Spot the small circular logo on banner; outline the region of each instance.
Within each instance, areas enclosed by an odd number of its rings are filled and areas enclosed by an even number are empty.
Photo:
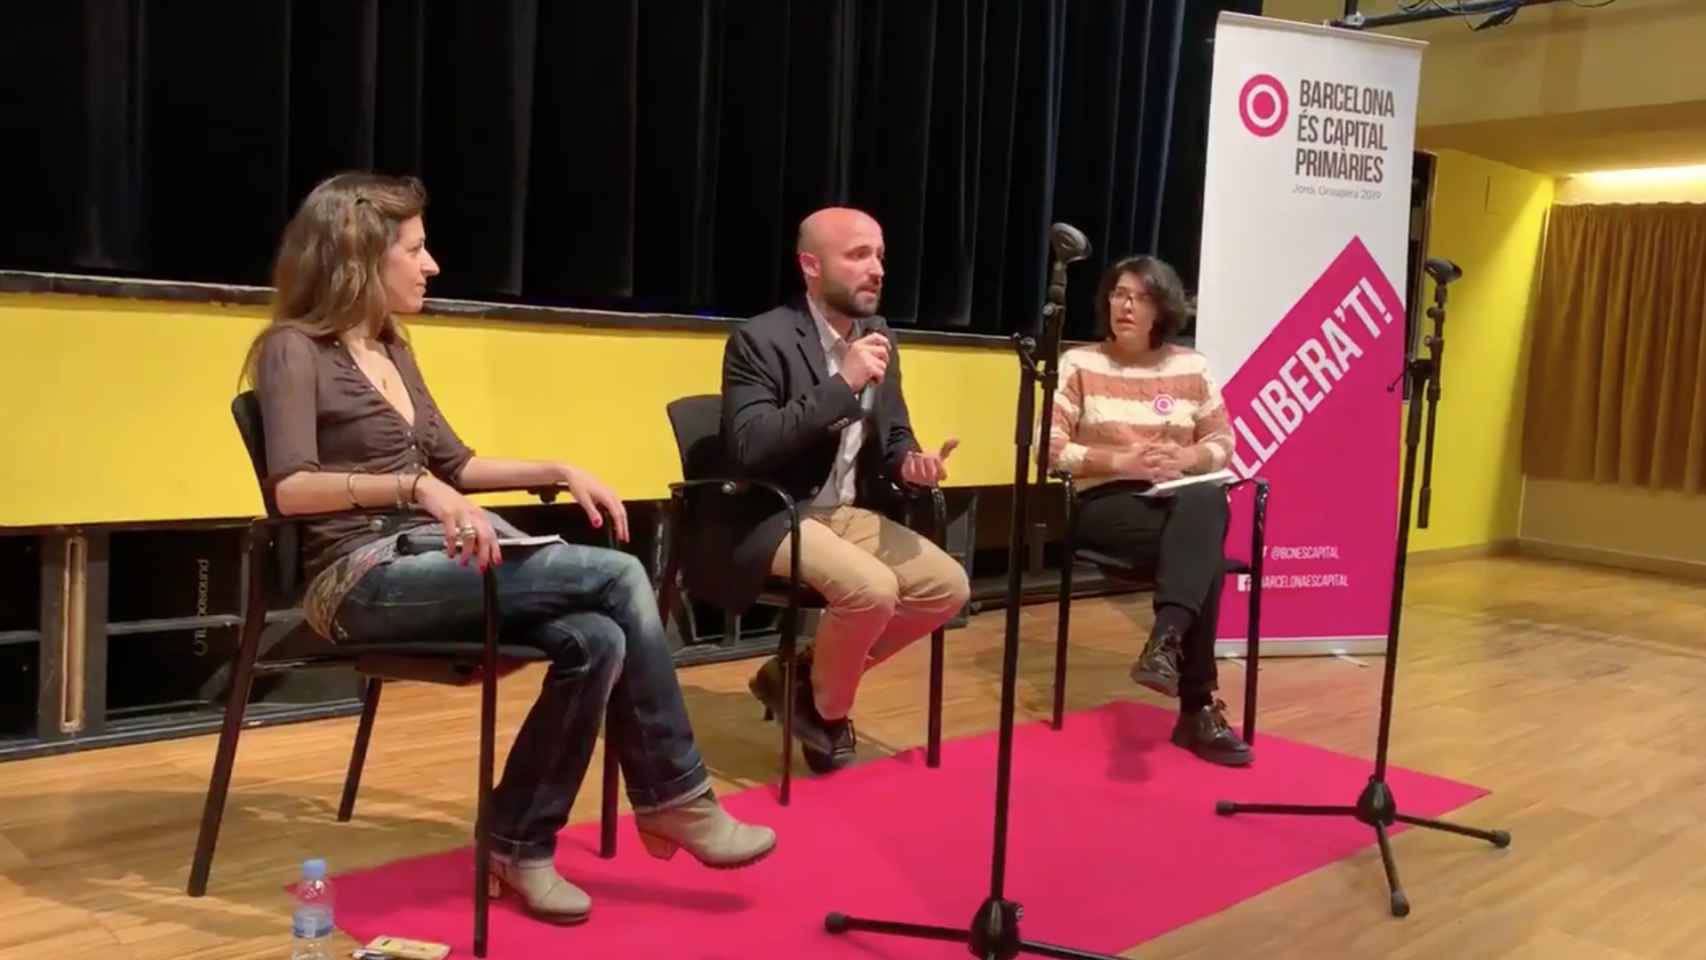
[[[1160,394],[1153,401],[1153,407],[1156,412],[1162,416],[1166,416],[1170,414],[1174,408],[1175,404],[1174,398],[1167,394]]]
[[[1277,78],[1267,74],[1257,74],[1247,81],[1240,92],[1238,104],[1240,117],[1247,130],[1258,137],[1271,137],[1284,127],[1289,111],[1289,99],[1284,86]]]

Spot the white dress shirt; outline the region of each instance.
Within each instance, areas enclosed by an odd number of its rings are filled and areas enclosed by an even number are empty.
[[[856,497],[856,461],[865,437],[865,419],[861,416],[851,419],[841,432],[840,443],[829,474],[810,506],[820,508],[828,508],[853,504]],[[817,303],[807,296],[808,308],[816,324],[825,354],[827,371],[830,376],[837,376],[850,345],[850,339],[839,335],[827,321]],[[862,334],[856,322],[848,335],[855,340]]]

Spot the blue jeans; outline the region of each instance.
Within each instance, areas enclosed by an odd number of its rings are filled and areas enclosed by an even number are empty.
[[[496,571],[501,643],[535,647],[551,657],[540,694],[518,732],[495,792],[489,833],[499,855],[528,860],[550,857],[587,769],[608,703],[607,749],[615,749],[636,812],[668,809],[699,797],[709,789],[709,776],[697,749],[648,578],[639,560],[620,551],[570,544],[508,550]],[[371,570],[351,589],[338,609],[337,624],[353,643],[466,642],[478,649],[484,620],[482,578],[472,566],[462,567],[441,549],[398,557]],[[514,528],[492,516],[501,536],[515,534]],[[440,531],[436,524],[411,533]]]

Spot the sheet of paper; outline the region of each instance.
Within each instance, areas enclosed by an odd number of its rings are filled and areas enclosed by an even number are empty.
[[[1226,485],[1237,481],[1237,475],[1229,470],[1223,469],[1207,474],[1193,475],[1156,484],[1141,492],[1147,496],[1164,496],[1183,487],[1206,483],[1217,485]]]

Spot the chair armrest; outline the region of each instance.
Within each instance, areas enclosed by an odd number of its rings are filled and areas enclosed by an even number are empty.
[[[668,486],[673,494],[678,496],[692,490],[715,488],[717,492],[725,496],[738,496],[753,490],[766,490],[782,501],[785,508],[791,513],[797,513],[797,506],[794,498],[776,484],[762,480],[723,478],[702,478],[702,479],[673,482]]]
[[[801,517],[796,500],[779,486],[768,481],[760,480],[714,477],[669,483],[674,518],[669,555],[669,570],[674,571],[679,558],[681,530],[686,518],[686,494],[696,490],[709,490],[726,497],[734,497],[755,491],[767,492],[781,501],[789,522],[788,540],[792,546],[790,590],[798,588],[799,546],[801,533]]]
[[[919,501],[928,497],[933,500],[943,499],[943,494],[940,486],[919,486],[907,483],[895,484],[895,488],[901,498],[908,501]]]
[[[764,480],[727,478],[702,478],[669,483],[669,487],[678,517],[684,520],[686,507],[686,495],[689,491],[710,489],[726,497],[734,497],[755,491],[765,491],[780,500],[789,519],[790,541],[797,544],[799,540],[801,521],[800,513],[795,499],[778,485]]]
[[[938,546],[943,546],[946,535],[946,513],[945,496],[939,486],[918,486],[910,484],[893,484],[897,494],[903,502],[909,506],[929,498],[932,528],[931,533]]]
[[[262,527],[269,528],[310,521],[348,517],[371,517],[414,516],[418,511],[412,510],[400,511],[393,507],[351,509],[326,512],[258,517],[251,520],[251,527]],[[524,492],[534,495],[543,503],[552,505],[560,494],[568,491],[566,484],[495,487],[461,491],[465,494]],[[614,524],[606,521],[602,526],[606,546],[612,549],[616,548]]]
[[[286,526],[299,523],[331,519],[369,517],[386,517],[412,515],[415,511],[407,510],[400,511],[394,507],[366,508],[310,513],[260,516],[251,519],[250,526],[268,528]]]
[[[1227,485],[1226,489],[1230,491],[1241,486],[1249,485],[1254,487],[1254,495],[1252,508],[1253,516],[1257,523],[1258,527],[1265,523],[1270,487],[1269,481],[1265,478],[1260,476],[1239,479]]]
[[[1066,519],[1069,524],[1075,522],[1078,494],[1074,476],[1069,467],[1057,466],[1050,469],[1047,474],[1047,478],[1059,481],[1061,485],[1061,491],[1065,505]]]
[[[335,518],[410,515],[418,511],[408,509],[399,510],[394,506],[383,507],[355,508],[324,512],[274,515],[254,518],[250,526],[275,526]],[[525,492],[538,496],[543,503],[552,503],[560,493],[568,489],[560,484],[547,486],[482,488],[477,490],[460,491],[466,494]]]
[[[1247,485],[1252,485],[1256,487],[1258,491],[1265,492],[1269,489],[1269,481],[1263,477],[1250,477],[1238,479],[1226,485],[1227,490],[1233,489]]]

